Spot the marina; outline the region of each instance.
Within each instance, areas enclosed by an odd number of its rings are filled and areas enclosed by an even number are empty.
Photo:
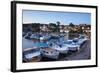
[[[27,63],[28,62],[38,62],[53,61],[62,61],[67,60],[65,61],[70,60],[79,60],[90,59],[90,40],[88,38],[87,39],[85,35],[81,35],[77,38],[69,39],[64,36],[66,35],[60,35],[60,34],[55,36],[55,35],[46,33],[42,35],[41,33],[36,33],[38,34],[34,33],[36,34],[33,33],[29,35],[28,34],[30,33],[25,33],[27,34],[23,36],[22,42],[23,44],[22,43],[23,53],[23,62]],[[27,37],[29,38],[26,38]],[[87,45],[89,46],[86,46]]]
[[[64,12],[46,11],[29,11],[25,10],[23,14],[22,32],[22,49],[23,57],[22,61],[25,63],[30,62],[39,62],[56,61],[60,61],[77,60],[84,60],[91,59],[91,23],[90,18],[92,16],[88,13]],[[88,20],[86,19],[88,16]],[[41,13],[41,17],[40,15]]]

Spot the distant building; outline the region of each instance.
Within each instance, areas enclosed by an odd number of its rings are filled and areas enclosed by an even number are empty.
[[[91,25],[87,24],[80,24],[81,29],[82,28],[84,35],[85,33],[88,37],[89,39],[91,36]]]

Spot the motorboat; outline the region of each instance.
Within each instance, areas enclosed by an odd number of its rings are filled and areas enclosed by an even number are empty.
[[[41,51],[42,56],[45,57],[53,59],[58,59],[59,55],[59,52],[58,51],[48,47],[46,48],[42,48]]]
[[[36,62],[41,60],[41,53],[39,49],[37,48],[28,48],[24,50],[23,51],[23,61],[26,62]]]
[[[25,32],[22,32],[22,33],[23,38],[26,34]]]
[[[80,35],[79,39],[77,43],[77,44],[81,45],[85,44],[83,43],[86,42],[88,39],[84,36],[86,35]]]
[[[30,39],[35,39],[39,40],[40,38],[39,34],[37,34],[33,33],[30,37]]]
[[[31,34],[32,36],[31,32],[27,32],[25,36],[23,37],[26,39],[30,39]]]
[[[50,46],[49,47],[55,50],[59,51],[59,53],[63,54],[67,54],[69,49],[68,48],[66,45],[63,45],[64,38],[62,37],[60,37],[56,39],[52,39],[46,43]]]
[[[56,45],[58,44],[55,44],[50,47],[58,51],[62,54],[67,54],[69,50],[67,46],[62,44]]]
[[[80,45],[75,43],[75,42],[72,41],[74,40],[67,40],[67,41],[63,43],[68,49],[68,50],[73,51],[80,50]]]

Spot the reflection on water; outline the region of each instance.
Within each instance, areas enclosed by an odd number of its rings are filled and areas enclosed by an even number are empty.
[[[45,42],[38,42],[40,41],[36,42],[31,41],[33,40],[28,40],[24,38],[23,37],[22,44],[23,51],[26,47],[26,49],[29,48],[38,47],[36,48],[44,47],[48,47],[48,44]]]
[[[22,48],[24,49],[28,48],[32,48],[34,46],[34,42],[33,44],[32,40],[28,40],[23,37],[22,42]]]

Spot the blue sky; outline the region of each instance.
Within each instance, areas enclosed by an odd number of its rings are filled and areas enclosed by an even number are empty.
[[[27,10],[23,10],[23,23],[57,23],[55,22],[60,21],[61,25],[66,25],[72,22],[74,24],[91,24],[91,14],[89,13],[85,13],[71,12],[61,12],[47,11],[41,11]]]

